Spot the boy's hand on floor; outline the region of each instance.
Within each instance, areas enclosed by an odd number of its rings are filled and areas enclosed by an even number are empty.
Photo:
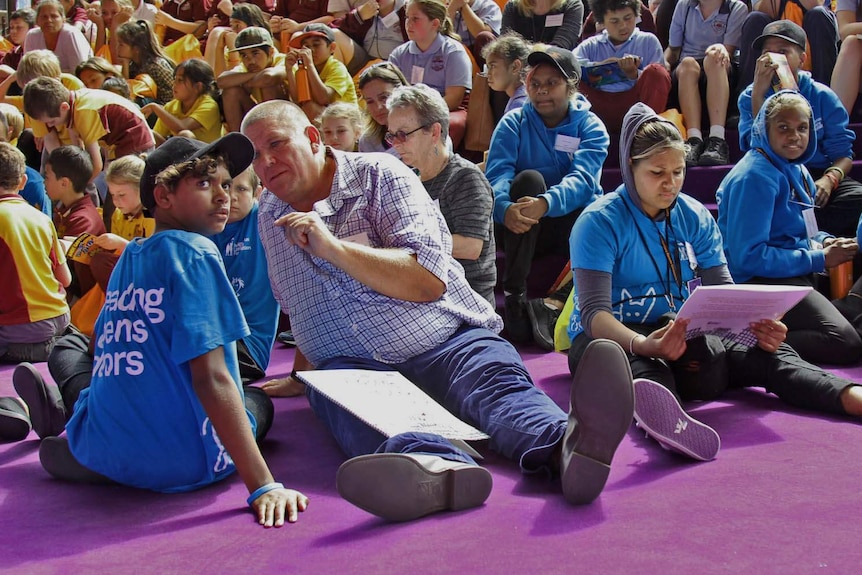
[[[297,379],[291,376],[287,376],[289,377],[274,379],[266,382],[261,385],[261,389],[271,397],[293,397],[305,394],[305,385]]]
[[[308,498],[300,492],[290,489],[276,489],[265,493],[252,502],[251,506],[254,510],[259,524],[266,528],[283,526],[286,519],[290,524],[297,521],[299,512],[305,511],[309,502]]]

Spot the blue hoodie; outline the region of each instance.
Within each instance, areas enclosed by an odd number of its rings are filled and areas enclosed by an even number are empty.
[[[494,190],[494,220],[503,224],[506,210],[512,203],[509,193],[512,181],[517,174],[528,169],[538,170],[544,177],[548,190],[539,196],[546,200],[549,206],[546,217],[559,217],[585,207],[602,194],[600,183],[603,164],[608,154],[609,136],[603,123],[590,109],[590,104],[583,95],[577,94],[576,99],[570,102],[568,116],[555,128],[548,128],[530,102],[504,116],[493,133],[486,166],[486,175]],[[568,152],[558,149],[560,136],[578,139],[576,152]]]
[[[716,194],[719,210],[718,224],[724,240],[724,248],[731,274],[735,282],[745,282],[755,277],[786,278],[804,275],[825,270],[825,258],[823,250],[812,248],[808,238],[802,212],[814,205],[815,184],[805,165],[816,153],[817,137],[811,120],[808,146],[800,158],[790,161],[776,154],[770,146],[767,132],[765,111],[774,94],[765,101],[750,130],[750,139],[752,147],[723,180]],[[829,236],[821,232],[815,239],[821,241]]]
[[[808,72],[798,71],[797,78],[799,92],[807,99],[813,110],[814,129],[812,133],[816,134],[818,144],[815,153],[805,165],[810,169],[825,169],[841,157],[854,158],[853,145],[855,133],[848,128],[849,119],[848,114],[835,93],[827,86],[813,80]],[[752,147],[750,141],[753,122],[752,105],[752,83],[739,95],[738,104],[740,114],[738,127],[741,150],[746,151]]]

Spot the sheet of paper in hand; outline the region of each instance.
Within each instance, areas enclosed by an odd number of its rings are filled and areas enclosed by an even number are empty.
[[[714,335],[732,340],[745,345],[752,346],[756,345],[756,338],[750,328],[750,324],[764,319],[779,319],[810,292],[813,288],[804,286],[739,284],[735,285],[703,286],[696,288],[680,309],[677,318],[690,320],[686,334],[687,340],[703,335]]]
[[[451,440],[481,440],[488,439],[487,435],[458,419],[397,371],[347,370],[327,370],[301,371],[296,374],[301,380],[387,437],[410,431],[433,433]]]

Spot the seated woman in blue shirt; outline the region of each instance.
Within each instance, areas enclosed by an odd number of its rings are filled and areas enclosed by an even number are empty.
[[[677,398],[711,400],[730,387],[759,386],[797,407],[839,414],[862,415],[862,389],[851,381],[838,378],[801,359],[784,341],[788,328],[778,320],[764,320],[750,324],[758,343],[753,348],[727,338],[703,336],[686,341],[687,320],[671,319],[699,282],[708,285],[732,283],[725,261],[719,229],[709,212],[697,201],[680,192],[685,172],[686,147],[676,127],[643,104],[636,104],[624,118],[620,154],[624,184],[587,207],[574,225],[570,240],[571,260],[575,278],[574,309],[567,330],[572,343],[569,353],[569,366],[573,373],[591,339],[611,339],[627,350],[634,379],[634,417],[643,428],[663,445],[699,460],[714,459],[720,447],[719,437],[712,429],[690,418],[678,404]]]

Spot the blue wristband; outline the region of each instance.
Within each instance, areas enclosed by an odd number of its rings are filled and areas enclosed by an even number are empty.
[[[250,505],[258,498],[264,494],[277,489],[284,489],[284,484],[276,482],[272,482],[264,485],[260,487],[250,494],[247,500],[247,504]]]

